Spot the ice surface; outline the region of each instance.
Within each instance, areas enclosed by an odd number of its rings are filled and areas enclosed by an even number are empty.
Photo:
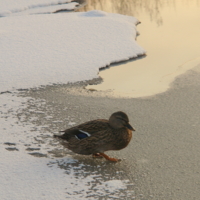
[[[0,91],[5,91],[14,89],[36,87],[43,85],[58,83],[67,83],[92,79],[98,77],[99,68],[107,66],[111,63],[129,59],[145,53],[145,51],[137,44],[135,40],[137,32],[136,27],[138,20],[133,17],[107,13],[100,11],[91,11],[86,13],[44,14],[7,17],[1,18],[0,23],[1,30],[0,33],[0,66],[1,70],[0,77]]]
[[[118,170],[113,170],[113,165],[106,165],[106,161],[102,160],[102,164],[84,160],[81,155],[78,160],[68,152],[64,152],[63,147],[60,147],[54,139],[53,141],[52,132],[46,131],[49,127],[42,124],[39,127],[36,122],[41,117],[48,120],[50,116],[49,111],[50,109],[43,99],[36,100],[31,98],[17,97],[16,94],[8,93],[0,95],[0,145],[0,181],[0,192],[2,200],[23,200],[28,199],[33,200],[42,199],[40,200],[66,199],[96,199],[108,197],[112,197],[116,199],[121,199],[132,196],[134,191],[128,188],[130,184],[129,180],[123,180]],[[38,112],[46,109],[48,110],[48,116],[46,112]],[[54,123],[48,122],[53,125]],[[59,152],[61,156],[58,156]]]

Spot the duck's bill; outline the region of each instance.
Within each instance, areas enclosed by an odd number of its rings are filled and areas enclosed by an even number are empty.
[[[127,128],[133,131],[135,131],[135,129],[128,123],[126,126]]]

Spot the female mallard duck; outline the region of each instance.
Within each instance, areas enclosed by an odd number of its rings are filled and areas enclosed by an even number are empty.
[[[62,144],[72,151],[78,154],[87,155],[91,155],[91,154],[95,157],[103,157],[110,161],[116,162],[120,160],[120,159],[111,158],[103,152],[110,150],[120,150],[126,147],[129,143],[132,137],[132,131],[135,131],[133,127],[129,124],[129,120],[127,115],[123,112],[119,111],[114,113],[110,116],[109,120],[103,119],[99,119],[87,122],[71,128],[64,130],[64,135],[54,135],[54,137],[63,139],[67,143]]]

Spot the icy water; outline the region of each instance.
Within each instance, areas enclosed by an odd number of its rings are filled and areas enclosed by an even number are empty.
[[[166,91],[177,76],[196,66],[200,63],[200,0],[166,0],[162,1],[156,0],[145,0],[141,1],[137,0],[118,1],[110,0],[89,0],[88,5],[81,9],[81,11],[87,11],[95,9],[128,15],[131,15],[139,19],[142,22],[137,27],[140,34],[137,38],[137,42],[147,51],[147,55],[145,57],[127,62],[122,64],[112,65],[109,69],[101,70],[99,74],[103,79],[103,84],[88,86],[88,88],[105,91],[109,91],[113,94],[119,96],[142,97],[149,96]]]

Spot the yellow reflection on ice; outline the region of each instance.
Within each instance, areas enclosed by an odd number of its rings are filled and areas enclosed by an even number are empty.
[[[137,27],[141,35],[137,39],[138,44],[142,46],[147,52],[147,56],[143,58],[134,60],[120,65],[111,67],[108,69],[100,71],[99,75],[104,79],[103,83],[99,85],[88,86],[87,88],[91,88],[99,90],[111,90],[118,95],[135,97],[150,96],[167,90],[174,79],[179,75],[196,66],[200,63],[200,7],[197,0],[191,0],[163,1],[155,0],[139,1],[143,3],[137,5],[138,1],[124,1],[122,2],[130,3],[130,6],[127,5],[120,11],[118,3],[122,1],[100,0],[96,3],[102,2],[102,9],[106,11],[115,12],[120,12],[124,15],[126,11],[128,15],[133,15],[142,22]],[[92,6],[89,2],[88,9],[92,9]]]

